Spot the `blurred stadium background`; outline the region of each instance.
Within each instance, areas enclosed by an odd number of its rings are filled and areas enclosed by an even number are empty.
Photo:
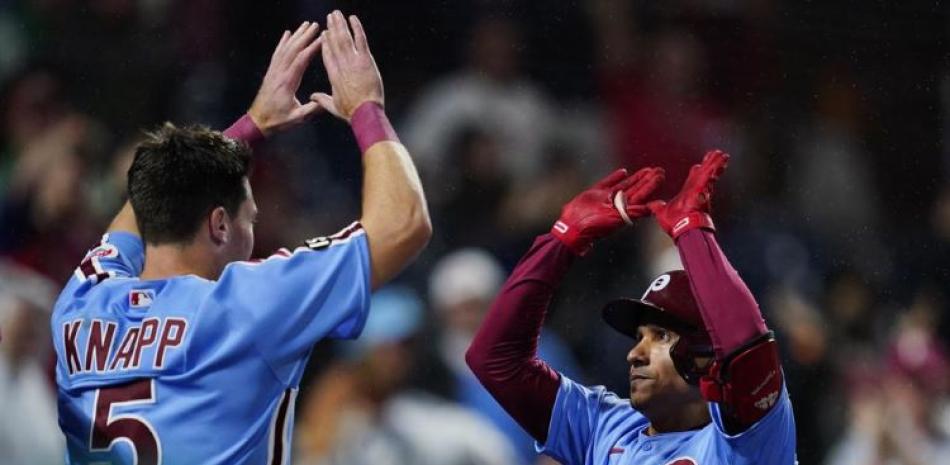
[[[248,108],[281,31],[339,8],[362,17],[386,85],[388,111],[422,173],[437,233],[430,247],[393,287],[379,294],[363,341],[317,345],[298,401],[295,462],[302,464],[537,464],[530,442],[484,394],[462,364],[461,353],[501,281],[536,235],[547,231],[562,205],[590,181],[617,166],[665,165],[669,196],[708,147],[720,147],[734,156],[716,195],[714,214],[726,252],[752,289],[779,339],[798,427],[799,461],[807,465],[950,463],[950,184],[950,47],[950,9],[945,2],[723,0],[449,1],[0,0],[0,413],[0,463],[62,463],[52,383],[48,315],[54,294],[123,202],[125,172],[140,131],[168,120],[224,128]],[[360,156],[347,126],[323,115],[304,127],[270,140],[257,158],[253,183],[261,213],[257,254],[341,228],[359,214]],[[555,368],[626,393],[625,356],[631,342],[610,331],[598,318],[601,304],[619,295],[638,295],[652,276],[677,265],[676,251],[652,223],[645,222],[610,239],[576,265],[550,312],[542,349]],[[318,62],[304,80],[301,96],[327,87]]]

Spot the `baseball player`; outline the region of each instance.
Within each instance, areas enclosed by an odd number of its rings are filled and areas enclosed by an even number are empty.
[[[714,182],[725,167],[729,155],[714,150],[692,169],[681,191],[669,202],[646,200],[664,178],[662,168],[645,168],[630,176],[620,169],[570,201],[550,233],[539,237],[506,282],[467,353],[468,364],[493,396],[538,442],[538,450],[566,464],[710,465],[719,464],[793,464],[795,460],[794,420],[772,333],[767,328],[752,296],[719,248],[708,212]],[[630,366],[629,400],[599,387],[586,387],[550,369],[536,354],[537,340],[549,300],[574,259],[589,250],[593,242],[632,221],[651,214],[676,243],[686,271],[671,271],[656,278],[640,299],[622,299],[608,304],[602,313],[609,325],[635,340],[626,358]]]
[[[57,358],[56,372],[60,423],[68,441],[68,464],[114,463],[147,465],[226,464],[289,464],[295,394],[312,346],[320,338],[353,338],[360,334],[367,315],[370,291],[388,281],[424,247],[431,233],[427,209],[414,166],[383,112],[383,86],[360,22],[337,11],[327,17],[327,30],[318,37],[318,25],[308,22],[281,37],[257,97],[247,115],[225,133],[250,142],[298,123],[321,107],[348,121],[363,152],[364,185],[362,218],[337,234],[307,241],[305,246],[279,252],[262,261],[250,262],[256,207],[247,178],[250,149],[220,133],[202,128],[179,129],[167,124],[141,144],[129,172],[129,203],[117,216],[100,244],[89,252],[57,300],[51,321]],[[303,105],[294,97],[303,73],[316,53],[321,51],[333,94],[316,94]]]

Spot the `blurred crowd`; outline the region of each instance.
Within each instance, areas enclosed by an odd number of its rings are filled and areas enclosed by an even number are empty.
[[[669,197],[708,148],[722,148],[734,156],[716,196],[714,213],[721,241],[779,338],[797,424],[799,463],[833,465],[950,463],[950,100],[950,10],[939,2],[784,2],[777,0],[562,0],[541,2],[476,0],[227,2],[222,0],[0,0],[0,412],[0,463],[60,463],[64,445],[56,421],[48,315],[57,291],[124,201],[125,173],[141,132],[166,120],[223,128],[246,111],[282,30],[337,9],[361,15],[387,87],[387,109],[421,172],[436,231],[430,247],[396,284],[376,293],[367,327],[359,341],[316,346],[297,403],[295,461],[300,464],[533,464],[551,461],[535,454],[532,441],[488,396],[463,363],[464,352],[501,283],[535,236],[547,231],[563,205],[592,180],[616,167],[664,166],[668,178],[660,195]],[[625,355],[632,342],[601,324],[600,307],[615,296],[637,296],[654,275],[681,266],[675,249],[655,224],[644,222],[602,243],[576,264],[552,306],[542,339],[541,356],[572,377],[627,393]],[[307,126],[271,139],[256,157],[253,182],[260,211],[257,255],[338,229],[359,215],[360,156],[346,126],[323,115]],[[317,64],[301,86],[308,93],[328,86]]]

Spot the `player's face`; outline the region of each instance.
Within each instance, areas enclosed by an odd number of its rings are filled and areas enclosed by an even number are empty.
[[[670,348],[679,340],[679,335],[673,331],[651,323],[638,327],[636,342],[626,357],[630,365],[630,400],[633,407],[643,412],[656,411],[658,407],[663,410],[674,406],[701,399],[697,389],[686,382],[677,372],[670,354]]]
[[[228,248],[230,261],[248,260],[251,256],[254,244],[254,226],[257,220],[258,211],[248,179],[244,178],[244,184],[247,196],[238,209],[238,213],[231,223],[233,233]]]

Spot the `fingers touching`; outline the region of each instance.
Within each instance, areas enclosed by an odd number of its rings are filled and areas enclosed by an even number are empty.
[[[652,214],[656,215],[663,211],[666,206],[666,202],[662,200],[655,200],[647,203],[646,205]]]
[[[322,57],[331,86],[331,94],[318,93],[311,95],[311,100],[318,102],[336,116],[349,120],[355,110],[364,102],[371,101],[383,105],[384,99],[382,82],[378,69],[370,52],[366,34],[361,23],[357,17],[351,15],[348,20],[340,11],[335,11],[327,16],[326,29],[322,36]],[[328,96],[332,98],[332,105]]]
[[[332,96],[326,93],[318,92],[320,93],[313,93],[310,97],[311,101],[318,104],[320,107],[325,109],[335,116],[338,117],[342,117],[341,113],[337,108],[335,104],[334,100]]]
[[[248,113],[258,127],[265,135],[280,131],[301,123],[308,117],[319,110],[320,105],[301,104],[295,95],[301,84],[302,78],[314,56],[323,45],[318,37],[319,25],[314,22],[303,22],[295,31],[284,31],[272,55],[271,60],[260,87]]]
[[[328,16],[325,30],[321,34],[321,28],[316,22],[304,21],[294,31],[284,30],[272,55],[270,63],[257,95],[248,112],[261,131],[267,134],[297,125],[313,114],[324,109],[345,120],[362,101],[369,100],[383,102],[382,83],[370,52],[365,32],[358,18],[351,16],[348,21],[338,10]],[[304,75],[317,53],[321,52],[322,60],[331,83],[332,92],[326,93],[313,93],[303,105],[296,97]]]

